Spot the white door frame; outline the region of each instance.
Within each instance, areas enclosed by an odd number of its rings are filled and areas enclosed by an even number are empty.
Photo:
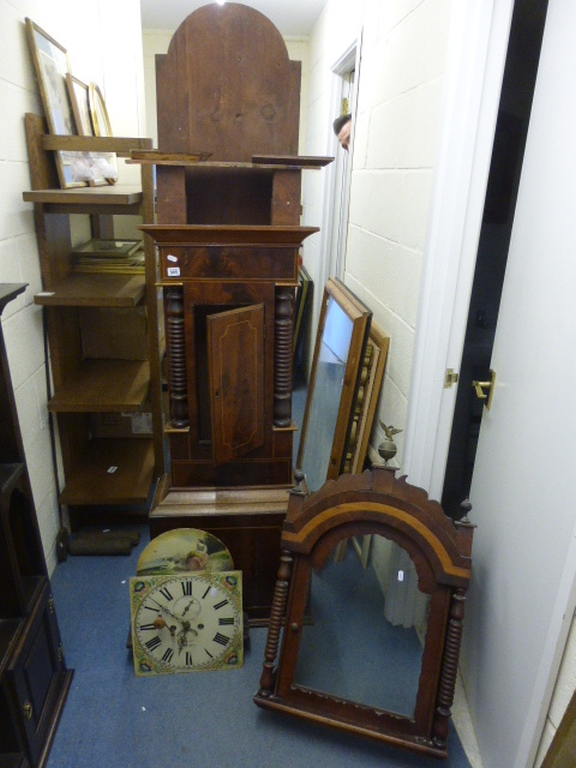
[[[433,499],[441,497],[457,388],[443,389],[444,372],[448,367],[458,371],[462,352],[496,120],[514,0],[471,0],[466,3],[454,2],[447,73],[445,107],[441,132],[442,137],[426,246],[402,470],[408,474],[410,481],[425,488]],[[532,765],[576,602],[576,526],[555,598],[552,619],[541,661],[535,673],[535,692],[531,700],[517,754],[516,765]]]
[[[334,275],[336,265],[343,272],[334,276],[343,277],[344,263],[335,265],[334,251],[338,244],[338,237],[346,238],[348,215],[349,186],[351,167],[351,158],[349,154],[342,158],[343,151],[338,147],[337,161],[326,167],[327,175],[323,203],[322,230],[325,234],[322,240],[322,249],[320,271],[321,287],[325,285],[329,277]],[[330,115],[336,117],[340,112],[342,89],[342,76],[354,69],[358,74],[361,45],[361,37],[353,41],[331,66],[332,78],[332,87],[330,97]],[[329,134],[329,145],[334,146],[335,139],[330,123]],[[339,194],[344,187],[344,194]],[[353,87],[357,89],[357,81]],[[345,172],[345,178],[341,177]]]
[[[514,0],[469,0],[465,3],[453,2],[447,61],[444,108],[440,129],[441,142],[436,170],[425,252],[402,468],[413,483],[426,489],[432,498],[441,499],[442,489],[457,388],[444,389],[444,376],[447,368],[459,369],[463,346],[501,88]]]

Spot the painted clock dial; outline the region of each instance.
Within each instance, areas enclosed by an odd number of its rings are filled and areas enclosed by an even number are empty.
[[[135,671],[138,676],[197,671],[239,668],[243,663],[242,576],[241,571],[207,572],[130,578],[132,641]]]

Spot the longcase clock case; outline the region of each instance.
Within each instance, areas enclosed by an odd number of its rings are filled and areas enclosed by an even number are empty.
[[[298,156],[300,62],[290,61],[284,40],[271,22],[258,11],[238,3],[208,4],[189,15],[174,34],[166,55],[157,57],[158,151],[132,153],[134,161],[157,166],[156,224],[142,227],[156,244],[158,279],[163,291],[168,409],[166,430],[170,459],[162,502],[149,515],[152,536],[174,527],[188,526],[206,529],[223,540],[234,558],[235,567],[243,571],[245,604],[250,620],[267,619],[272,595],[281,528],[292,483],[292,449],[295,426],[292,420],[293,311],[302,242],[318,229],[301,225],[301,170],[319,169],[333,158]]]

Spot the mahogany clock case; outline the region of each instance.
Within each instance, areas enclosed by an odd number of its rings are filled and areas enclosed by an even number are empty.
[[[243,574],[243,593],[249,621],[267,621],[274,583],[280,533],[293,480],[293,438],[296,427],[292,417],[294,307],[302,242],[319,230],[301,224],[302,171],[317,173],[334,158],[298,156],[301,63],[290,59],[285,42],[275,25],[257,10],[241,3],[208,4],[193,11],[173,34],[167,53],[156,58],[158,150],[133,154],[133,161],[156,166],[155,223],[143,227],[146,242],[156,250],[157,285],[162,292],[166,351],[165,362],[167,397],[164,430],[169,461],[149,518],[152,537],[176,527],[198,527],[222,538]]]

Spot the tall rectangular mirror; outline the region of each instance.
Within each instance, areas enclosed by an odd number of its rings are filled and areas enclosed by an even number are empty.
[[[305,474],[309,491],[318,490],[326,480],[337,478],[342,471],[359,381],[359,374],[364,357],[364,353],[370,327],[371,311],[339,280],[330,278],[325,286],[317,333],[296,466]]]

